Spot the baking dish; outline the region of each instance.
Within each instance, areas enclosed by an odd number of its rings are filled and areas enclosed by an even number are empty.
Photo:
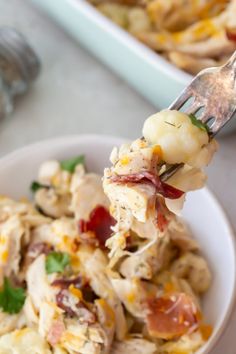
[[[166,108],[180,93],[190,82],[193,77],[189,74],[179,69],[139,41],[100,13],[85,0],[30,0],[41,8],[60,24],[76,39],[95,56],[125,80],[135,89],[148,100],[158,109]],[[236,129],[236,119],[233,119],[223,130],[223,134],[231,132]]]
[[[192,76],[177,68],[133,37],[101,14],[87,2],[83,0],[31,0],[42,8],[49,14],[77,39],[80,43],[125,80],[159,109],[167,107],[190,81]]]

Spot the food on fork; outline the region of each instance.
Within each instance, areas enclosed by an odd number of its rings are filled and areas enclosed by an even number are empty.
[[[41,354],[152,354],[195,353],[210,337],[213,328],[205,322],[201,301],[203,295],[211,285],[211,271],[188,227],[176,214],[180,211],[187,191],[203,187],[206,178],[202,169],[210,160],[217,147],[215,140],[209,137],[208,128],[194,117],[179,112],[165,110],[151,117],[144,124],[143,137],[112,152],[111,158],[113,166],[105,171],[103,186],[101,176],[86,170],[85,158],[81,156],[62,161],[50,160],[40,166],[37,180],[32,182],[31,189],[34,194],[34,203],[24,200],[18,201],[2,196],[0,202],[0,354],[8,354],[14,350],[15,354],[35,353]],[[183,167],[165,183],[160,176],[170,165],[183,162]]]
[[[141,0],[135,1],[125,0],[90,0],[91,3],[96,6],[98,10],[117,24],[132,34],[138,39],[157,52],[161,54],[176,66],[192,74],[196,74],[201,70],[207,67],[218,66],[223,65],[229,57],[236,49],[236,0],[199,0],[195,1],[175,0]]]
[[[110,211],[118,222],[114,228],[115,234],[109,239],[107,243],[111,249],[111,258],[114,262],[115,254],[119,259],[126,247],[128,238],[131,230],[135,232],[137,236],[152,243],[164,232],[169,223],[175,219],[175,214],[179,213],[183,205],[186,192],[200,188],[205,184],[206,176],[202,170],[210,161],[217,148],[217,142],[209,137],[207,125],[203,124],[193,115],[189,116],[179,111],[165,110],[148,118],[144,124],[143,131],[143,138],[138,139],[130,144],[125,144],[118,150],[114,149],[111,156],[112,167],[105,169],[104,178],[104,190],[111,202]],[[161,176],[171,165],[183,163],[183,167],[170,178],[167,183],[162,181]]]
[[[211,281],[211,274],[206,261],[199,254],[198,245],[189,236],[189,232],[181,219],[177,216],[180,212],[184,201],[186,192],[200,188],[205,184],[206,176],[202,170],[210,161],[217,148],[217,143],[210,135],[208,126],[200,121],[193,115],[188,115],[178,111],[165,110],[148,118],[144,124],[143,131],[143,137],[112,151],[111,156],[112,167],[105,169],[103,182],[104,190],[111,203],[110,212],[116,220],[116,225],[112,227],[114,234],[107,240],[106,244],[110,249],[109,256],[110,260],[109,265],[113,273],[118,273],[112,283],[119,297],[130,314],[146,324],[146,332],[149,338],[163,344],[157,353],[181,352],[192,353],[201,346],[199,339],[202,335],[200,328],[209,334],[211,329],[207,326],[200,324],[202,316],[200,302],[200,295],[207,291]],[[181,163],[182,167],[166,182],[162,181],[162,175],[170,166]],[[176,248],[180,247],[181,251],[174,256]],[[160,285],[163,280],[168,283]],[[144,314],[144,303],[146,310]]]

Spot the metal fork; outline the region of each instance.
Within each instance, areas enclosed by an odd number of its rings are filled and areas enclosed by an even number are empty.
[[[192,114],[197,115],[197,119],[208,125],[210,138],[214,137],[233,116],[236,111],[236,50],[234,53],[225,65],[218,67],[208,68],[201,71],[192,81],[189,86],[185,88],[178,98],[170,105],[169,109],[174,110],[178,110],[182,109],[186,114]],[[171,177],[175,173],[184,165],[182,164],[176,164],[167,169],[160,177],[164,181]]]

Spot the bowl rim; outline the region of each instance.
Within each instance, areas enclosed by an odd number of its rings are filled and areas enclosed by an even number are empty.
[[[208,187],[203,187],[209,199],[211,199],[220,212],[222,216],[226,230],[228,230],[228,238],[231,243],[233,258],[233,274],[234,274],[232,287],[232,291],[229,302],[227,310],[222,321],[221,325],[213,335],[212,339],[209,345],[205,344],[205,349],[204,346],[197,351],[196,354],[209,354],[213,352],[211,352],[216,346],[219,342],[222,336],[230,324],[230,320],[233,315],[233,310],[236,305],[236,244],[235,233],[230,221],[226,213],[218,199],[214,194]]]
[[[228,305],[227,309],[223,318],[221,325],[213,335],[211,342],[207,343],[195,353],[198,354],[209,354],[215,347],[220,340],[223,334],[227,328],[230,324],[230,320],[233,314],[233,309],[236,304],[236,242],[234,230],[226,213],[222,206],[214,194],[210,191],[208,187],[204,187],[203,189],[207,196],[215,205],[218,209],[222,216],[227,234],[227,236],[231,244],[232,249],[234,274],[232,287],[232,291]],[[29,151],[33,152],[43,146],[50,145],[66,144],[69,141],[76,144],[79,141],[87,141],[96,140],[103,145],[104,142],[115,146],[125,142],[130,140],[129,139],[120,137],[116,137],[111,135],[101,134],[76,134],[74,135],[68,135],[39,140],[39,141],[28,144],[13,151],[8,153],[0,158],[0,167],[5,168],[16,159]]]

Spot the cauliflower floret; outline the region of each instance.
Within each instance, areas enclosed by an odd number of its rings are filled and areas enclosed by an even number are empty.
[[[41,243],[41,242],[46,243],[50,240],[50,244],[55,247],[60,251],[64,252],[73,253],[74,246],[78,233],[77,234],[76,222],[71,218],[60,218],[62,219],[57,219],[50,224],[41,225],[37,227],[33,230],[31,238],[32,244]]]
[[[127,354],[125,353],[134,354],[144,354],[142,353],[149,354],[153,354],[157,352],[157,348],[155,344],[147,340],[140,338],[128,338],[121,342],[117,342],[119,341],[114,342],[112,349],[111,354]]]
[[[71,177],[71,173],[67,171],[62,169],[60,165],[60,162],[56,160],[48,160],[41,165],[39,169],[38,179],[41,184],[48,186],[52,186],[57,189],[58,192],[63,193],[67,193],[69,192]]]
[[[189,165],[193,166],[197,168],[201,168],[208,165],[210,163],[213,156],[216,151],[217,151],[218,147],[218,143],[214,139],[210,141],[208,145],[204,146],[199,153],[200,154],[195,155],[192,159],[189,160]]]
[[[58,161],[54,160],[48,160],[41,165],[39,169],[39,174],[38,178],[41,184],[51,185],[52,184],[52,180],[60,171],[60,165]]]
[[[194,254],[190,252],[188,252],[181,257],[174,261],[171,269],[172,273],[179,277],[187,279],[192,288],[195,293],[203,293],[207,291],[210,285],[211,281],[211,273],[209,269],[208,265],[206,261],[203,257]]]
[[[204,145],[208,144],[209,139],[207,131],[200,129],[192,123],[190,119],[186,114],[176,111],[164,110],[149,117],[144,124],[143,131],[143,135],[150,144],[158,144],[162,147],[163,160],[168,163],[172,164],[179,163],[189,163],[190,159],[198,155]]]
[[[59,218],[63,216],[71,216],[72,212],[71,212],[69,207],[71,199],[71,197],[69,193],[58,194],[56,190],[53,188],[41,188],[36,192],[35,197],[35,201],[37,206],[47,215],[54,218]]]
[[[144,301],[147,297],[147,292],[144,286],[143,282],[139,281],[141,280],[135,277],[131,279],[117,278],[111,278],[111,282],[116,294],[124,305],[128,312],[132,314],[136,318],[145,319],[145,310],[143,305]]]
[[[169,341],[163,344],[164,345],[160,348],[166,353],[170,353],[168,354],[175,353],[187,353],[192,354],[204,344],[204,341],[200,332],[200,330],[189,335],[185,335],[180,338],[179,340],[175,341]]]

